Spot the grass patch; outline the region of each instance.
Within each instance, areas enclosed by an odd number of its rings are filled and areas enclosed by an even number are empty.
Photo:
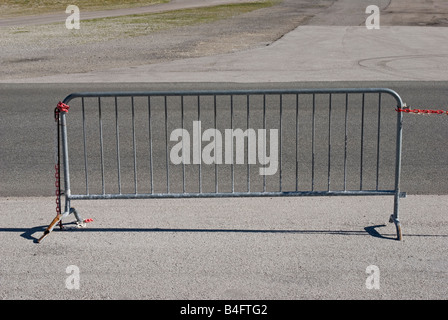
[[[2,17],[10,16],[33,15],[64,12],[68,5],[77,5],[82,13],[82,10],[89,11],[126,8],[137,7],[169,2],[170,0],[75,0],[0,0],[0,12]]]

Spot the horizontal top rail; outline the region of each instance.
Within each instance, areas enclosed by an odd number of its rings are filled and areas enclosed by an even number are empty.
[[[62,102],[68,104],[73,99],[80,97],[122,97],[155,96],[195,96],[199,95],[203,96],[226,95],[249,95],[264,94],[268,95],[275,94],[335,94],[366,93],[384,93],[389,94],[394,97],[399,107],[403,107],[403,102],[398,93],[391,89],[385,88],[335,88],[331,89],[269,89],[265,90],[261,89],[237,90],[207,90],[185,91],[126,91],[104,92],[85,92],[73,93],[67,96]]]

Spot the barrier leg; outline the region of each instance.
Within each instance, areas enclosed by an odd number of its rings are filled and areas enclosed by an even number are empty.
[[[73,213],[76,219],[77,228],[78,227],[85,227],[86,225],[86,221],[83,220],[79,215],[78,211],[74,208],[70,208],[70,213]]]
[[[395,225],[396,226],[397,240],[402,241],[402,231],[401,224],[400,224],[398,212],[399,212],[399,199],[402,198],[406,197],[406,194],[404,193],[398,193],[395,195],[394,204],[394,212],[390,217],[389,222],[392,223],[392,221]]]
[[[62,216],[62,214],[58,214],[53,220],[44,232],[42,236],[37,240],[37,243],[40,243],[53,229],[56,224],[61,220]]]
[[[80,218],[78,211],[74,208],[69,208],[71,209],[67,212],[62,213],[64,214],[57,214],[57,215],[52,221],[46,229],[43,234],[37,241],[37,243],[39,243],[47,236],[48,236],[57,224],[62,221],[62,219],[68,216],[69,214],[73,213],[76,219],[76,224],[78,228],[84,227],[86,226],[86,222]]]
[[[397,240],[402,241],[402,231],[400,221],[395,216],[395,214],[394,214],[390,216],[390,218],[389,222],[392,223],[392,221],[395,225],[396,226]]]
[[[402,241],[402,232],[401,225],[399,220],[395,220],[394,222],[396,226],[397,234],[397,240]]]
[[[63,217],[65,217],[69,215],[69,212],[65,212],[62,214],[57,214],[57,215],[52,221],[46,229],[43,234],[37,241],[37,243],[39,243],[47,236],[51,233],[56,225],[57,224],[61,221]]]

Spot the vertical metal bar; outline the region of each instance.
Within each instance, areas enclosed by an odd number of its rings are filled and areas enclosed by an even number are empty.
[[[365,105],[365,95],[363,92],[362,97],[362,110],[361,129],[361,145],[360,164],[360,190],[364,189],[363,188],[363,166],[364,146],[364,125]]]
[[[104,171],[104,165],[103,146],[103,141],[102,122],[101,102],[101,98],[99,97],[98,96],[98,101],[99,119],[99,123],[100,143],[100,150],[101,170],[102,190],[102,194],[105,194],[105,190]]]
[[[395,179],[395,183],[394,206],[394,210],[393,219],[396,226],[397,236],[397,240],[402,240],[402,234],[401,227],[399,219],[399,209],[400,187],[401,164],[402,144],[402,136],[403,116],[403,112],[397,112],[397,124],[396,147],[396,160]],[[403,103],[400,103],[399,107],[402,107]]]
[[[201,155],[202,149],[202,140],[201,135],[202,137],[202,132],[199,132],[198,137],[198,147],[199,171],[199,193],[202,193],[202,159]],[[197,96],[198,116],[198,121],[201,121],[200,104],[200,95]]]
[[[136,149],[136,145],[135,126],[135,111],[134,102],[134,98],[132,95],[131,99],[132,119],[132,132],[133,146],[133,150],[134,170],[134,191],[136,195],[137,193],[137,164]]]
[[[216,143],[217,137],[215,136],[214,140],[215,148],[214,152],[215,156],[215,193],[218,193],[218,167],[217,162],[218,160],[216,155],[217,145],[217,141]],[[216,93],[214,96],[214,122],[215,134],[217,131],[217,108]]]
[[[315,165],[315,95],[313,92],[313,100],[312,119],[312,191],[314,191],[314,186],[315,180],[314,182],[315,172],[314,173]]]
[[[284,95],[280,94],[280,98],[279,105],[280,103],[279,110],[279,128],[280,126],[279,142],[280,146],[279,147],[279,191],[282,192],[282,129],[283,105],[283,96]]]
[[[347,154],[348,134],[347,128],[348,118],[348,93],[346,93],[345,106],[345,127],[344,146],[344,191],[348,190],[346,188],[347,168]]]
[[[70,213],[70,198],[71,194],[70,185],[69,163],[68,150],[67,131],[66,118],[66,112],[60,112],[61,130],[62,152],[63,159],[64,173],[64,184],[65,188],[64,192],[65,198],[65,209],[64,213]]]
[[[170,193],[169,169],[168,152],[168,137],[167,110],[167,96],[164,96],[164,100],[165,118],[165,140],[166,160],[166,187],[167,193]]]
[[[328,126],[329,124],[328,131],[328,187],[328,191],[330,191],[331,177],[331,130],[332,102],[332,95],[330,92],[329,97],[329,119]]]
[[[298,154],[299,146],[298,148],[299,140],[299,112],[298,114],[299,108],[299,96],[300,95],[296,94],[296,136],[295,153],[296,157],[295,166],[295,190],[298,191]]]
[[[184,194],[185,192],[185,159],[184,138],[184,96],[181,96],[181,118],[182,136],[182,158],[183,156],[182,165],[182,188]]]
[[[378,110],[378,117],[377,142],[377,154],[376,173],[376,190],[379,190],[379,173],[380,145],[380,141],[381,121],[381,93],[379,93]]]
[[[250,157],[249,158],[249,153],[251,149],[250,144],[252,143],[250,139],[249,129],[250,125],[250,108],[249,103],[250,103],[249,99],[249,95],[246,95],[246,105],[247,109],[246,122],[246,126],[248,134],[247,147],[247,192],[250,192],[250,165],[249,161]]]
[[[149,95],[148,97],[148,124],[149,144],[149,155],[150,175],[150,182],[151,194],[155,193],[154,192],[153,175],[153,165],[152,146],[152,140],[151,113],[151,100]]]
[[[235,158],[233,143],[233,136],[231,136],[231,153],[232,157],[231,162],[231,188],[233,194],[234,192],[234,156]],[[230,96],[231,102],[230,100],[231,110],[231,131],[233,134],[233,117],[234,119],[233,109],[234,105],[233,104],[233,95]]]
[[[120,155],[120,148],[119,131],[118,112],[117,96],[115,96],[115,111],[116,139],[117,160],[118,187],[119,193],[120,194],[122,193],[121,188],[121,174]]]
[[[267,95],[263,94],[263,131],[265,131],[266,127],[266,96]],[[266,142],[267,136],[265,133],[264,142],[264,163],[266,163],[266,146],[267,140]],[[263,177],[263,192],[266,192],[266,174],[264,174]],[[264,167],[264,170],[266,170],[266,167]]]
[[[88,163],[87,159],[86,134],[85,112],[85,110],[84,97],[83,96],[81,100],[82,102],[82,112],[83,132],[83,141],[84,157],[85,177],[86,192],[87,196],[89,194],[88,179]]]

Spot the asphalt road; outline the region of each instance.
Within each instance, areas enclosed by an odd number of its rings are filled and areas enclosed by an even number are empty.
[[[396,90],[407,104],[415,108],[438,109],[446,105],[446,82],[405,82],[341,83],[312,83],[246,84],[217,83],[211,84],[172,83],[168,84],[97,84],[93,85],[73,84],[2,84],[0,88],[2,98],[1,109],[2,117],[0,121],[2,160],[0,166],[2,178],[0,189],[1,196],[49,196],[53,194],[54,140],[54,130],[53,111],[56,104],[70,93],[83,91],[144,90],[181,90],[261,88],[270,88],[379,87],[386,87]],[[444,147],[448,138],[447,117],[442,115],[418,116],[406,114],[404,120],[402,171],[402,190],[410,194],[430,194],[437,195],[448,194],[448,182],[443,174],[447,169],[448,150]],[[393,158],[385,159],[385,173],[393,175],[394,163]],[[122,152],[122,163],[132,164],[133,152]],[[326,155],[327,144],[316,144],[316,154]],[[80,165],[71,167],[72,175],[83,176],[83,167]],[[295,127],[291,126],[285,128],[284,136],[295,136]],[[137,131],[137,141],[147,141],[146,132]],[[376,122],[366,122],[366,132],[377,126]],[[202,112],[204,123],[211,119],[212,113]],[[82,145],[78,144],[78,149],[73,149],[72,153],[82,155]],[[106,172],[106,180],[117,180],[112,177],[116,172]],[[342,116],[343,110],[336,109],[333,114]],[[164,141],[164,137],[155,137],[155,141]],[[339,119],[337,126],[343,126],[343,119]],[[376,170],[373,166],[364,170]],[[162,175],[160,185],[165,183]],[[327,176],[325,171],[322,176]],[[108,110],[113,113],[113,109]]]

